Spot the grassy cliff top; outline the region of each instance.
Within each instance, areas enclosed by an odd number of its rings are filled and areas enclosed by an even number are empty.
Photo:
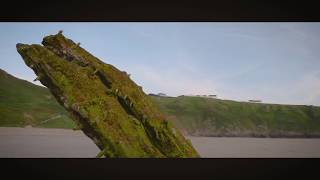
[[[212,136],[296,136],[320,136],[320,107],[315,106],[297,105],[266,104],[260,103],[239,102],[235,101],[208,98],[180,96],[176,98],[152,97],[155,102],[159,105],[164,113],[173,120],[176,126],[188,133],[193,135]]]
[[[267,136],[280,137],[312,137],[319,134],[320,130],[319,126],[320,112],[320,108],[315,106],[270,104],[241,102],[217,99],[208,99],[200,97],[188,97],[168,98],[164,97],[150,96],[154,103],[158,105],[168,118],[171,121],[181,130],[185,131],[186,134],[206,136],[254,136],[263,137]],[[65,109],[59,105],[51,94],[48,89],[14,77],[0,69],[0,126],[16,127],[22,127],[28,125],[39,127],[56,128],[71,128],[75,127],[75,123],[68,117]]]
[[[5,127],[23,127],[29,125],[36,127],[66,128],[71,128],[75,127],[75,123],[69,119],[67,112],[56,102],[54,98],[50,93],[47,88],[35,85],[27,81],[16,78],[4,71],[0,69],[0,126]]]

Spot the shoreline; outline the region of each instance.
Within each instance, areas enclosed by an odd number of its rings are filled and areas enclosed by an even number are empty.
[[[0,157],[13,158],[19,158],[26,157],[33,158],[37,157],[44,158],[94,158],[100,151],[98,147],[94,144],[92,140],[85,135],[81,130],[47,128],[15,127],[0,127]],[[320,138],[280,138],[234,137],[214,137],[192,136],[185,136],[186,139],[190,140],[193,146],[200,155],[201,158],[285,158],[283,157],[301,158],[320,157]]]
[[[194,135],[190,134],[185,136],[200,137],[205,137],[226,138],[230,137],[231,138],[262,138],[260,139],[269,138],[275,139],[280,138],[299,139],[318,139],[320,138],[320,134],[312,135],[302,135],[304,134],[298,135],[204,135],[206,136],[200,135]]]
[[[283,138],[292,139],[318,139],[320,138],[320,134],[284,134],[286,135],[280,134],[282,135],[276,134],[251,134],[249,133],[236,135],[232,134],[218,134],[204,135],[183,133],[184,137],[201,137],[206,138],[204,137],[221,138],[255,138],[268,139],[266,138],[275,139],[285,139]],[[81,130],[77,130],[64,128],[53,128],[31,127],[0,127],[0,135],[3,135],[3,133],[13,133],[9,131],[12,130],[21,130],[20,135],[23,131],[30,133],[35,133],[35,135],[39,135],[39,133],[45,135],[45,134],[52,135],[66,135],[60,133],[67,133],[74,136],[75,135],[80,135],[84,134]],[[15,135],[19,135],[19,133],[15,134]],[[29,134],[27,135],[31,135],[33,134]]]

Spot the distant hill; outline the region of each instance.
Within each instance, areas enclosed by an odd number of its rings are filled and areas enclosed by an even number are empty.
[[[153,100],[173,123],[186,134],[201,136],[231,136],[280,137],[320,137],[320,107],[297,105],[284,105],[241,102],[209,98],[181,96],[179,97],[164,97],[151,94],[149,97]],[[67,113],[62,106],[60,106],[52,96],[48,89],[17,78],[0,69],[0,126],[9,127],[23,127],[29,125],[36,127],[57,128],[76,128],[75,123],[69,118]]]
[[[23,127],[29,125],[36,127],[61,128],[71,128],[75,127],[74,122],[68,118],[67,112],[58,104],[47,88],[35,85],[27,81],[19,79],[0,69],[0,126],[5,127]]]
[[[177,127],[183,129],[185,133],[192,135],[205,136],[243,136],[266,137],[320,137],[320,107],[299,105],[285,105],[269,104],[242,102],[209,98],[180,96],[176,98],[168,98],[157,96],[150,96],[160,107],[165,114],[172,120]]]

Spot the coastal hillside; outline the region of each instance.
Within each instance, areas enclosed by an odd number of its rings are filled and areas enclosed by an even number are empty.
[[[241,136],[270,137],[320,137],[320,107],[313,106],[293,105],[284,105],[241,102],[209,98],[180,96],[181,97],[163,97],[162,96],[149,96],[160,108],[169,119],[174,123],[176,127],[182,130],[185,134],[197,136]],[[56,101],[52,96],[48,89],[17,78],[0,69],[0,126],[5,127],[22,127],[30,125],[34,127],[57,128],[76,128],[75,124],[68,116],[66,111]]]
[[[27,81],[19,79],[0,69],[0,126],[5,127],[24,127],[26,126],[56,128],[67,128],[69,129],[75,127],[75,125],[68,116],[66,112],[56,101],[48,90],[49,89],[39,86],[35,85]]]
[[[316,137],[320,136],[320,107],[300,105],[288,105],[268,104],[258,103],[240,102],[228,100],[223,100],[210,98],[182,96],[176,97],[171,97],[151,96],[152,99],[159,105],[162,110],[174,123],[179,128],[183,130],[186,134],[198,136],[243,136],[266,137]]]

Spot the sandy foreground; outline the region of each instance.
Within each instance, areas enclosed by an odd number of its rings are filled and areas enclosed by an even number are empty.
[[[52,158],[83,158],[94,157],[100,151],[95,144],[85,135],[81,131],[77,131],[64,129],[25,128],[12,128],[0,127],[0,158],[41,158],[45,157]],[[282,157],[305,158],[320,157],[320,138],[305,139],[285,138],[245,138],[241,137],[237,138],[231,137],[226,138],[218,137],[187,137],[192,143],[201,156],[201,157],[216,158],[239,158],[272,157],[277,158]]]

